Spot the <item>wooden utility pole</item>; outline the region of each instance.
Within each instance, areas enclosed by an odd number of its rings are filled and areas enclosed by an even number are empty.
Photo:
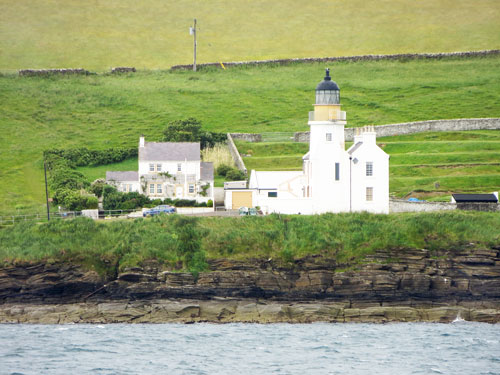
[[[196,71],[197,69],[196,67],[196,63],[197,47],[196,30],[197,25],[197,21],[198,20],[194,19],[194,25],[192,29],[192,31],[194,38],[194,54],[193,67],[193,71],[197,72]]]

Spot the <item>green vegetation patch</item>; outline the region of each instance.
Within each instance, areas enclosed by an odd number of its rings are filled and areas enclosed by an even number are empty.
[[[270,66],[233,68],[226,70],[208,69],[197,72],[184,71],[168,72],[157,71],[141,72],[131,75],[98,75],[71,77],[20,77],[0,74],[0,212],[11,213],[17,208],[32,212],[43,210],[44,194],[42,154],[44,150],[55,148],[65,149],[86,147],[91,150],[101,150],[113,147],[136,148],[141,134],[149,141],[161,140],[161,133],[168,122],[195,116],[203,123],[204,130],[218,132],[290,132],[307,130],[308,111],[312,110],[315,86],[322,79],[326,65],[333,68],[333,79],[340,85],[343,110],[347,110],[348,126],[397,123],[430,119],[500,117],[500,104],[498,100],[500,75],[500,55],[484,58],[400,61],[388,61],[299,64],[280,67]]]
[[[274,215],[259,217],[213,218],[193,218],[177,215],[159,216],[148,219],[125,220],[110,222],[97,222],[84,218],[57,220],[42,224],[24,222],[9,228],[0,229],[0,260],[5,264],[29,261],[60,261],[81,263],[112,275],[127,267],[140,265],[147,260],[155,259],[167,269],[190,270],[194,274],[207,268],[206,259],[215,258],[246,259],[273,259],[287,262],[311,254],[318,254],[335,258],[341,264],[357,262],[364,256],[377,250],[392,250],[402,248],[415,248],[459,250],[473,241],[478,248],[500,244],[500,214],[490,213],[457,211],[432,213],[377,215],[364,213],[348,214],[330,214],[310,216]]]

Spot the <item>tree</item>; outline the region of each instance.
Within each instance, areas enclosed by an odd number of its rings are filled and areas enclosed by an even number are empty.
[[[200,142],[201,149],[212,147],[217,143],[226,141],[227,137],[224,133],[219,133],[203,131],[201,122],[195,118],[190,118],[182,120],[178,120],[168,123],[163,133],[163,140],[169,142]]]

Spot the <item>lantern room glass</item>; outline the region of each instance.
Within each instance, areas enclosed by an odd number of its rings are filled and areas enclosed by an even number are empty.
[[[340,92],[337,90],[317,90],[316,93],[316,104],[340,104]]]

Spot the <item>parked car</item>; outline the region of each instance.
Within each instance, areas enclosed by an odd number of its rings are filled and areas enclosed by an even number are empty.
[[[167,205],[160,205],[155,207],[148,210],[143,211],[143,217],[152,216],[158,215],[163,213],[167,214],[171,214],[176,212],[176,211],[175,207]]]

